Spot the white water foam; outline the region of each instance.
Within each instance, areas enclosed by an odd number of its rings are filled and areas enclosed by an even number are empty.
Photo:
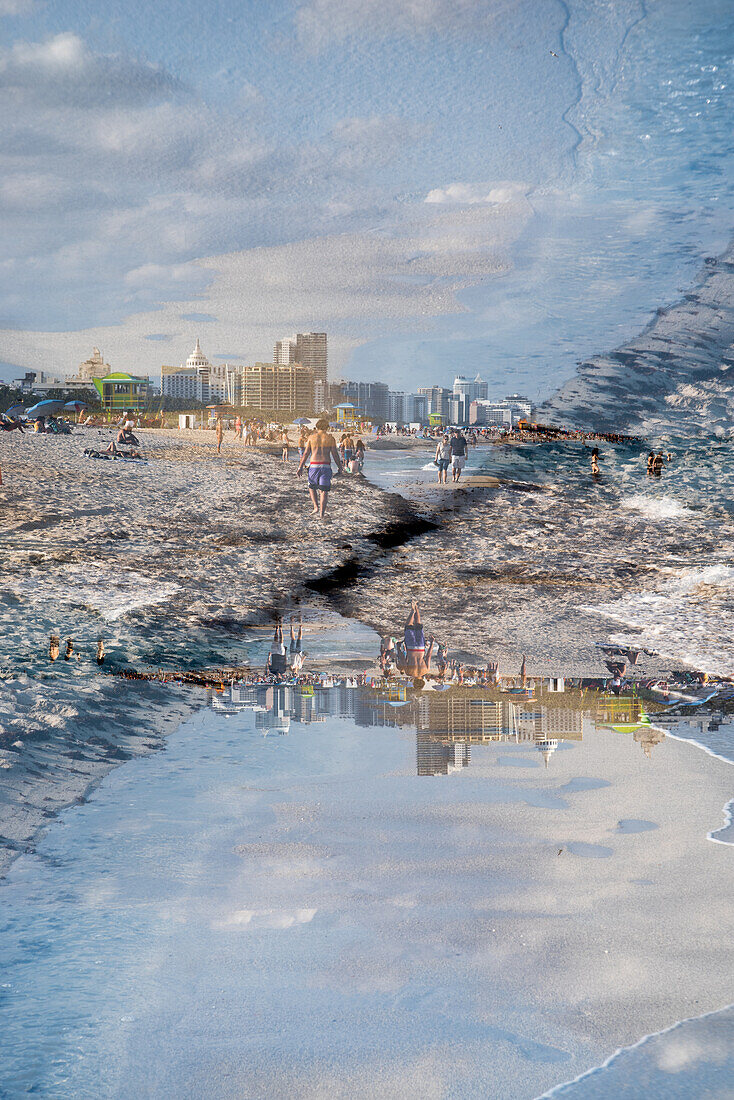
[[[648,496],[642,493],[637,493],[622,499],[620,503],[622,508],[637,511],[653,521],[663,521],[671,519],[677,519],[691,514],[685,505],[671,497],[664,495],[658,498]]]
[[[574,1091],[574,1086],[601,1074],[621,1057],[638,1050],[648,1042],[672,1033],[688,1024],[693,1024],[710,1019],[734,1008],[734,1004],[729,1004],[705,1014],[691,1017],[678,1021],[666,1028],[645,1035],[635,1043],[628,1046],[619,1048],[602,1063],[580,1074],[571,1080],[558,1084],[534,1099],[536,1100],[546,1100]]]
[[[48,606],[81,606],[98,613],[108,622],[116,621],[129,612],[163,602],[179,590],[180,586],[173,582],[164,582],[129,569],[94,564],[87,566],[69,566],[59,569],[52,574],[45,570],[31,569],[20,579],[7,578],[3,586],[34,604],[44,604]]]
[[[664,655],[711,674],[734,675],[734,614],[730,609],[734,588],[734,568],[725,564],[688,569],[668,574],[660,590],[632,593],[619,600],[593,607],[582,607],[584,611],[600,614],[634,629],[634,637],[624,639],[644,648],[655,648]]]

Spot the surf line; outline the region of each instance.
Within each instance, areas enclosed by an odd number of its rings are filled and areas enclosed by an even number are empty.
[[[535,1098],[533,1100],[549,1100],[549,1098],[559,1096],[580,1082],[596,1075],[606,1069],[621,1055],[633,1052],[650,1040],[666,1035],[687,1024],[705,1020],[734,1008],[734,1002],[698,1016],[693,1016],[678,1021],[662,1030],[644,1035],[640,1040],[630,1046],[619,1048],[602,1063],[582,1073],[571,1080],[552,1087],[551,1089]]]
[[[717,834],[725,832],[733,825],[734,798],[726,803],[723,808],[724,825],[707,833],[707,839],[713,842],[730,846],[734,844],[734,840],[730,841],[720,839]],[[679,742],[683,742],[693,745],[710,756],[729,765],[734,765],[734,761],[712,750],[708,747],[695,739],[673,734],[666,730],[666,737]]]

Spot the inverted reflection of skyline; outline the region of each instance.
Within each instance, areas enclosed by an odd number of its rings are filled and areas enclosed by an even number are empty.
[[[362,684],[350,679],[322,684],[235,683],[212,692],[211,709],[226,716],[251,710],[256,730],[266,736],[273,733],[288,735],[292,724],[306,726],[334,719],[352,720],[360,728],[378,727],[414,730],[416,738],[416,769],[418,775],[452,775],[470,766],[472,748],[502,743],[536,749],[547,769],[560,744],[582,742],[586,723],[630,735],[649,759],[655,746],[665,739],[665,730],[651,722],[639,698],[633,695],[614,697],[600,692],[569,696],[566,705],[559,705],[560,695],[552,692],[553,703],[529,697],[516,702],[480,687],[455,687],[445,691],[411,692],[403,684],[387,682]]]

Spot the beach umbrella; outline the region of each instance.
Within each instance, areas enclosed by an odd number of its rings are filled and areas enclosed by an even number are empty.
[[[310,422],[308,418],[300,417],[294,420],[293,423],[295,425],[300,425],[309,424]]]
[[[6,415],[13,417],[21,415],[25,415],[26,411],[26,407],[21,404],[15,404],[6,410]]]
[[[27,414],[28,418],[33,419],[39,417],[48,416],[52,415],[61,410],[64,406],[63,401],[54,399],[46,399],[38,403],[27,410]]]
[[[88,407],[88,403],[78,400],[70,400],[64,404],[63,409],[76,412],[78,420],[80,414]]]

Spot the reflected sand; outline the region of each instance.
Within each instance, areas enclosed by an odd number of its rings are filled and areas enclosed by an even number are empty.
[[[613,697],[579,685],[532,683],[522,696],[473,686],[417,692],[408,684],[323,673],[311,684],[240,682],[212,688],[210,704],[173,732],[163,750],[112,771],[84,803],[69,810],[9,872],[0,927],[4,1085],[10,1095],[136,1097],[400,1096],[402,1075],[413,1074],[422,1096],[526,1100],[578,1075],[642,1036],[726,1003],[730,983],[725,960],[733,910],[725,872],[732,849],[706,840],[730,791],[728,769],[689,744],[663,737],[639,697]]]

